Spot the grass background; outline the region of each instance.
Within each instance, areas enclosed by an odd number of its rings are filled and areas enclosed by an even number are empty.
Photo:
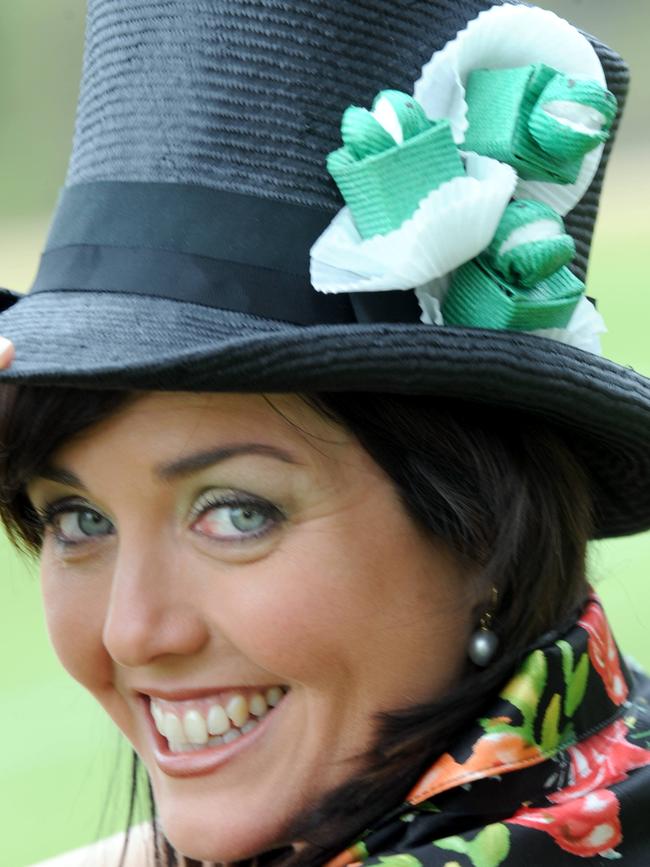
[[[36,566],[22,559],[0,538],[0,744],[0,867],[23,867],[116,830],[124,824],[128,783],[128,751],[99,708],[61,669],[49,646],[41,610]],[[83,0],[22,0],[0,6],[0,283],[26,290],[33,276],[58,187],[62,183],[69,147],[81,53]],[[650,376],[650,295],[647,276],[649,179],[647,111],[643,84],[648,81],[648,53],[643,46],[648,22],[647,0],[550,0],[545,3],[615,46],[632,64],[634,82],[628,109],[608,174],[589,276],[589,291],[597,300],[610,330],[604,341],[605,355]],[[603,598],[622,648],[650,669],[650,584],[647,565],[650,561],[650,533],[594,544],[590,552],[590,574]]]

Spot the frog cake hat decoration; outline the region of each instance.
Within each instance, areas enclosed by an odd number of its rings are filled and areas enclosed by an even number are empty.
[[[616,97],[607,89],[601,63],[586,37],[552,13],[536,8],[505,5],[484,11],[425,65],[412,95],[390,90],[378,93],[370,110],[351,105],[344,113],[340,127],[344,146],[328,155],[327,166],[347,205],[313,246],[311,253],[311,281],[321,293],[414,289],[425,324],[465,326],[517,330],[554,338],[599,354],[599,335],[606,330],[601,316],[584,296],[585,285],[569,268],[577,250],[560,217],[575,205],[593,179],[617,111]]]

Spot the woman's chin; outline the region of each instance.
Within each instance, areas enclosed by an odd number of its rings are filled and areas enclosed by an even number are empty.
[[[159,820],[165,836],[178,852],[200,861],[221,862],[239,861],[291,842],[290,828],[304,808],[305,800],[302,795],[316,771],[307,762],[302,774],[296,772],[304,763],[297,760],[296,751],[288,752],[285,741],[296,742],[291,732],[283,739],[288,710],[291,719],[291,701],[288,696],[253,729],[228,743],[194,750],[171,751],[166,740],[150,725],[138,733],[141,757],[150,775]]]
[[[167,815],[163,809],[160,810],[160,823],[165,837],[177,852],[186,857],[201,861],[220,863],[227,863],[240,861],[280,847],[290,845],[287,841],[280,822],[274,827],[273,820],[254,813],[243,815],[235,810],[207,819],[205,815],[197,816],[184,816],[171,808],[171,815]]]

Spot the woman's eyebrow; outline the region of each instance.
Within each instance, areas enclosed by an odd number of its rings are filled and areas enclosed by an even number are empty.
[[[161,479],[168,480],[188,475],[240,455],[259,455],[276,459],[289,464],[300,465],[299,461],[291,454],[283,449],[260,443],[245,443],[218,447],[188,455],[170,463],[161,464],[157,466],[156,473]]]
[[[54,482],[66,486],[86,490],[83,482],[75,474],[68,470],[51,465],[45,465],[29,480],[28,484],[37,479],[42,479]]]

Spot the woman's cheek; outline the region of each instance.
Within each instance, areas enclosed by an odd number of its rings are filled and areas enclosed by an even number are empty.
[[[51,643],[60,661],[71,676],[87,689],[94,693],[106,687],[112,680],[112,664],[102,642],[104,616],[103,612],[104,606],[103,594],[96,582],[84,582],[70,567],[62,564],[51,555],[44,553],[41,566],[41,582],[46,622]]]
[[[239,583],[235,593],[226,601],[223,594],[219,597],[217,620],[238,652],[255,664],[280,678],[313,686],[330,685],[333,678],[344,673],[348,666],[347,657],[355,651],[348,645],[351,639],[358,641],[363,632],[363,609],[355,603],[352,594],[342,590],[350,580],[350,566],[312,547],[284,550],[276,565],[270,569],[268,562],[258,574],[251,573]]]

